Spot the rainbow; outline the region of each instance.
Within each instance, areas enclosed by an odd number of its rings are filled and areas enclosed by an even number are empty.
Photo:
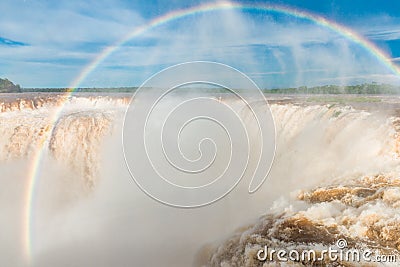
[[[298,18],[305,19],[337,33],[362,47],[381,62],[394,74],[400,77],[400,68],[394,64],[390,57],[371,42],[352,30],[319,15],[287,6],[268,4],[255,5],[234,3],[225,1],[214,3],[204,4],[185,9],[182,9],[170,12],[156,18],[130,32],[123,38],[114,44],[104,49],[91,63],[87,65],[71,84],[69,92],[63,96],[65,102],[68,101],[69,97],[91,72],[111,54],[123,44],[132,39],[160,25],[185,17],[206,12],[218,10],[227,10],[234,9],[275,12]],[[36,153],[33,158],[29,173],[25,196],[26,196],[23,214],[24,221],[23,224],[23,243],[26,259],[29,265],[32,260],[32,249],[33,235],[32,231],[35,186],[39,178],[40,168],[44,149],[47,139],[40,142]],[[64,106],[63,105],[53,114],[51,121],[55,124]],[[51,130],[49,135],[51,137]]]

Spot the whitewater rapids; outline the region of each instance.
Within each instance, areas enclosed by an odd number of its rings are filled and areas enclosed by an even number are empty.
[[[274,164],[267,181],[254,197],[243,193],[244,184],[217,203],[200,209],[178,209],[162,205],[145,195],[132,180],[125,166],[121,146],[121,135],[123,116],[130,99],[129,95],[76,95],[66,100],[61,94],[9,95],[0,96],[0,171],[1,175],[0,206],[3,212],[0,216],[0,225],[4,232],[0,239],[0,248],[6,256],[0,258],[0,266],[263,266],[255,257],[256,251],[266,244],[277,247],[316,247],[332,243],[339,238],[346,238],[350,244],[377,248],[383,251],[398,254],[400,247],[400,158],[400,118],[396,117],[400,105],[400,97],[367,97],[361,102],[355,96],[343,96],[344,103],[325,103],[323,97],[317,101],[307,97],[279,96],[268,96],[276,127],[277,149]],[[34,200],[31,204],[26,202],[28,179],[35,179]],[[37,164],[37,150],[43,147],[37,172],[31,174],[32,164]],[[25,209],[29,204],[33,217],[26,218]],[[28,239],[23,232],[30,223],[31,234]],[[233,101],[228,97],[221,101]]]

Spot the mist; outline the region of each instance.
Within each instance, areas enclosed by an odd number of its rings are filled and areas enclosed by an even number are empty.
[[[26,223],[24,213],[26,202],[26,187],[31,158],[9,160],[2,163],[2,209],[9,216],[2,216],[1,226],[5,231],[0,245],[9,256],[1,259],[2,265],[17,266],[103,266],[131,264],[146,266],[193,266],[207,261],[207,252],[237,229],[252,223],[262,214],[270,212],[274,200],[284,198],[284,203],[297,202],[292,197],[294,192],[342,177],[393,170],[398,161],[391,157],[395,147],[395,131],[390,120],[383,116],[378,116],[344,107],[276,105],[271,105],[277,132],[277,149],[274,163],[268,178],[261,188],[254,194],[248,194],[249,176],[245,177],[232,192],[217,202],[202,208],[184,209],[164,205],[147,196],[133,180],[127,168],[122,150],[122,125],[126,103],[120,100],[75,98],[65,108],[56,125],[44,154],[37,179],[32,209],[31,256],[26,255],[23,231]],[[249,111],[234,98],[230,97],[221,100],[232,107],[244,118],[249,117]],[[177,94],[168,98],[166,102],[173,106],[197,95],[187,94],[185,98]],[[3,136],[14,134],[20,123],[13,127],[9,122],[9,128],[3,126]],[[210,125],[200,123],[194,128],[197,133],[210,131]],[[2,114],[2,122],[7,117],[21,118],[22,112]],[[45,110],[29,110],[29,114],[44,115]],[[219,154],[229,144],[219,142]],[[197,154],[197,145],[185,152]],[[262,111],[267,107],[258,103],[257,108]],[[23,154],[30,155],[28,146],[23,146],[26,150]],[[26,136],[21,136],[21,145],[26,140]],[[30,120],[23,125],[34,125]],[[167,113],[161,108],[160,113]]]
[[[398,137],[394,118],[384,112],[377,114],[353,108],[349,105],[288,101],[286,96],[273,96],[271,106],[265,102],[264,96],[250,80],[243,82],[226,73],[207,71],[218,81],[213,86],[226,91],[206,94],[186,88],[157,102],[161,90],[185,86],[188,81],[205,81],[196,76],[201,68],[175,73],[150,85],[155,91],[141,91],[130,100],[131,96],[114,94],[102,96],[74,95],[65,102],[62,97],[43,97],[41,105],[30,104],[31,95],[24,102],[16,96],[0,116],[0,169],[1,173],[0,207],[5,216],[0,216],[0,225],[3,232],[0,238],[0,266],[99,266],[196,266],[209,265],[211,256],[230,249],[224,243],[233,234],[257,223],[261,215],[303,212],[312,219],[324,221],[338,216],[337,207],[329,204],[316,205],[299,200],[299,192],[335,182],[341,186],[355,177],[398,171]],[[216,61],[233,67],[252,78],[260,88],[384,82],[398,83],[399,79],[370,52],[338,33],[306,20],[268,13],[258,17],[236,9],[197,14],[164,23],[121,45],[86,77],[78,86],[137,86],[165,67],[190,61]],[[20,62],[12,66],[21,70],[12,77],[34,86],[43,86],[43,79],[26,77],[26,73],[50,76],[45,85],[66,85],[78,75],[76,66],[61,66],[61,57],[40,70],[31,62],[22,68]],[[215,181],[225,170],[220,183],[207,194],[177,194],[166,187],[172,183],[185,187],[194,187]],[[65,34],[56,36],[51,50],[34,46],[9,47],[4,53],[21,59],[25,55],[60,50],[56,47]],[[98,55],[90,52],[72,55],[80,62],[89,62]],[[375,207],[357,212],[349,208],[349,217],[357,219],[361,212],[376,214],[380,211]],[[365,237],[364,226],[352,228],[356,239]],[[120,25],[114,41],[131,30]],[[169,177],[167,182],[153,186],[153,182],[161,176]],[[248,194],[251,183],[261,186],[254,194]],[[81,35],[99,29],[91,24]],[[268,157],[262,158],[261,144],[265,144]],[[253,177],[259,168],[269,175]],[[210,171],[204,176],[190,174],[204,170]],[[189,119],[200,118],[207,120],[191,124]],[[101,33],[98,38],[103,41],[101,48],[108,37]],[[61,53],[67,59],[70,55],[67,49]],[[33,189],[32,202],[26,198]],[[34,177],[34,189],[28,186]],[[149,169],[155,164],[157,172]],[[172,122],[166,119],[174,114]]]

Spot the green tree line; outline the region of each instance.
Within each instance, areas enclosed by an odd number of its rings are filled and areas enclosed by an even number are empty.
[[[315,86],[313,87],[302,86],[297,88],[288,88],[268,89],[264,89],[264,92],[268,93],[295,94],[400,94],[400,86],[396,86],[387,84],[367,83],[362,84],[342,86],[334,85]]]
[[[400,86],[398,86],[387,84],[380,84],[372,82],[374,83],[366,83],[355,85],[348,85],[344,86],[334,85],[327,85],[310,87],[304,86],[289,88],[285,88],[263,89],[263,92],[267,93],[286,94],[400,94]],[[100,88],[96,87],[90,88],[73,88],[75,89],[67,88],[21,88],[19,84],[15,84],[6,78],[2,80],[0,77],[0,93],[27,92],[68,92],[72,91],[77,92],[111,93],[130,93],[135,91],[137,87]],[[209,93],[229,93],[228,90],[221,88],[184,88],[189,91],[196,90],[200,90]],[[245,88],[238,91],[245,91]]]
[[[16,85],[12,82],[6,78],[4,79],[0,78],[0,93],[8,93],[21,92],[21,88],[20,85]]]

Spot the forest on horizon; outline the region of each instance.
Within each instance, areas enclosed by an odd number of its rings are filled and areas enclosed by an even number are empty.
[[[304,86],[288,88],[273,88],[271,89],[265,88],[261,90],[265,93],[280,94],[400,94],[400,86],[398,86],[387,84],[381,84],[373,82],[371,83],[366,83],[354,85],[348,85],[344,86],[338,85],[325,85],[308,87]],[[72,92],[109,93],[131,93],[138,89],[138,87],[114,87],[116,88],[108,87],[102,88],[98,87],[84,88],[23,88],[19,85],[12,82],[6,78],[0,78],[0,93],[13,93],[36,92]],[[219,88],[200,88],[210,93],[228,93],[227,89]],[[196,90],[196,88],[189,88],[186,90]]]

